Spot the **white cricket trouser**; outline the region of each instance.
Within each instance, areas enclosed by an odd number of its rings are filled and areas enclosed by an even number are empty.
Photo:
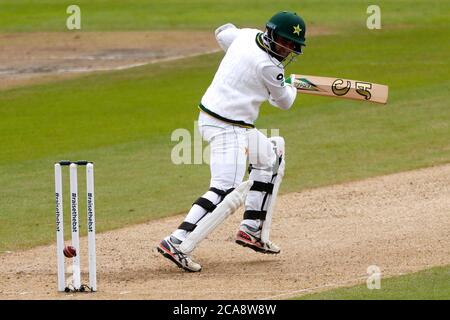
[[[225,191],[236,187],[243,181],[247,167],[247,159],[253,168],[250,175],[250,179],[262,182],[270,182],[272,178],[272,168],[277,159],[271,142],[265,135],[256,129],[249,129],[226,123],[220,120],[214,118],[200,111],[198,124],[199,130],[203,139],[209,143],[210,151],[210,168],[211,174],[210,187]],[[245,207],[246,210],[262,210],[265,204],[264,195],[258,191],[250,191],[247,196]],[[198,205],[193,205],[184,221],[194,224],[196,224],[208,213],[205,209]],[[221,200],[220,196],[213,191],[208,191],[201,196],[207,199],[214,204],[218,204]],[[179,239],[183,241],[188,233],[184,230],[178,229],[172,234]],[[260,220],[245,220],[242,222],[254,227],[259,227]]]

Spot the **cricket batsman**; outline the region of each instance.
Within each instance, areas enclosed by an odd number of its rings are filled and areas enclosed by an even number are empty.
[[[196,200],[184,220],[174,232],[162,240],[157,248],[160,253],[181,268],[193,272],[201,271],[201,265],[193,260],[190,252],[218,225],[244,202],[245,212],[235,239],[236,243],[262,253],[279,254],[281,248],[266,238],[270,230],[271,212],[278,188],[283,176],[285,164],[284,141],[282,137],[267,137],[255,128],[254,123],[258,117],[261,104],[266,101],[278,108],[286,110],[292,106],[297,94],[296,88],[284,84],[284,68],[296,57],[302,53],[302,48],[305,44],[305,24],[302,18],[294,12],[283,11],[277,13],[268,21],[264,32],[256,29],[238,28],[229,22],[215,30],[215,36],[219,45],[225,53],[212,82],[201,99],[198,123],[201,136],[210,145],[210,167],[211,177],[209,190]],[[250,181],[242,182],[248,167]]]

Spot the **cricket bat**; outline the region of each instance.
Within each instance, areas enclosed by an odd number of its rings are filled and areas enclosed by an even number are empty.
[[[285,81],[285,84],[293,86],[301,93],[350,99],[360,100],[375,103],[386,104],[388,97],[388,86],[364,81],[325,77],[295,74],[291,74]]]

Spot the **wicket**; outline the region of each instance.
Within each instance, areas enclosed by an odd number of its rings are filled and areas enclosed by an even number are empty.
[[[75,162],[64,160],[55,163],[55,187],[56,209],[56,226],[57,248],[58,291],[69,292],[86,291],[86,289],[92,291],[97,291],[96,268],[95,220],[94,191],[94,166],[93,162],[83,160]],[[78,166],[86,166],[87,214],[88,246],[89,282],[89,286],[85,285],[81,283],[80,257],[79,230],[78,207],[78,187],[77,170]],[[66,285],[65,280],[65,264],[63,252],[64,248],[63,200],[62,187],[62,166],[69,166],[70,175],[71,213],[72,246],[76,249],[76,254],[73,258],[73,263],[72,267],[73,275],[73,283]]]

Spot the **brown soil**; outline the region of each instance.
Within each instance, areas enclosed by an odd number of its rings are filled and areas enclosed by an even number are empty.
[[[147,32],[54,32],[14,33],[0,34],[0,89],[49,80],[51,75],[58,79],[94,71],[108,70],[126,68],[151,62],[170,57],[198,54],[218,49],[212,32],[149,31]]]
[[[183,216],[171,217],[97,235],[98,253],[98,292],[94,294],[65,294],[56,292],[56,265],[55,244],[20,252],[4,253],[0,255],[0,299],[237,299],[284,298],[340,286],[366,282],[368,265],[378,265],[384,277],[416,271],[434,266],[450,264],[450,164],[284,195],[279,198],[272,234],[273,240],[282,247],[282,253],[276,256],[263,255],[237,245],[232,241],[243,212],[235,213],[195,250],[195,257],[203,266],[203,272],[194,274],[183,272],[153,250],[157,243],[183,220]],[[82,255],[83,276],[86,280],[86,257]],[[82,238],[82,247],[86,240]]]
[[[0,33],[0,90],[21,86],[70,78],[91,72],[106,70],[123,69],[163,60],[207,53],[221,50],[215,40],[213,31],[194,31],[146,31],[124,32],[46,32],[24,33]],[[331,33],[329,31],[318,27],[312,27],[308,34],[312,36]]]

